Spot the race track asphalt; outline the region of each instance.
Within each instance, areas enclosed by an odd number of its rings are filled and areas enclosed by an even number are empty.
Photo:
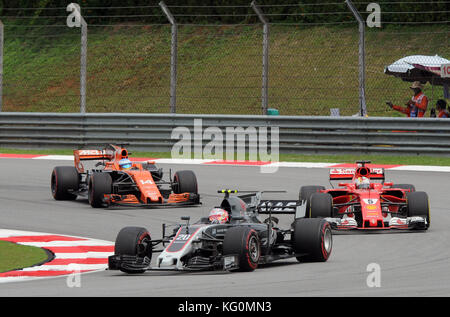
[[[103,271],[81,275],[81,287],[68,288],[65,277],[1,284],[0,296],[200,296],[204,297],[229,296],[245,297],[252,296],[426,296],[450,296],[450,199],[448,189],[450,173],[387,171],[387,181],[416,184],[416,189],[429,193],[431,209],[431,228],[425,232],[398,231],[365,233],[334,233],[333,253],[327,263],[298,263],[294,258],[262,267],[251,273],[181,273],[151,272],[130,276],[117,271]],[[177,223],[181,216],[190,216],[193,221],[208,214],[209,209],[219,204],[222,196],[216,193],[217,189],[225,188],[245,190],[287,190],[286,194],[268,194],[266,198],[295,199],[301,185],[328,185],[328,169],[314,168],[281,168],[274,174],[262,174],[258,167],[229,166],[185,165],[161,164],[164,170],[192,169],[196,172],[203,201],[202,207],[159,209],[128,209],[124,208],[92,209],[85,200],[67,201],[56,201],[51,197],[49,184],[51,171],[56,165],[71,165],[70,161],[31,160],[26,159],[0,159],[0,228],[43,232],[81,236],[105,240],[114,241],[117,233],[124,226],[145,226],[155,239],[160,237],[162,223]],[[367,282],[370,272],[366,269],[370,263],[379,264],[381,281],[380,287],[368,287]],[[290,217],[281,222],[289,225]]]

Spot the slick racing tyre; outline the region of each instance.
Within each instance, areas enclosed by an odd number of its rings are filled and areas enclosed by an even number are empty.
[[[260,241],[256,232],[256,231],[246,226],[240,226],[236,227],[232,227],[227,230],[223,243],[223,255],[229,255],[233,254],[238,255],[238,264],[239,266],[238,271],[252,271],[257,268],[261,253]]]
[[[75,200],[77,197],[77,195],[70,192],[71,191],[76,191],[79,189],[79,185],[80,179],[79,174],[75,167],[71,166],[58,166],[53,169],[51,176],[51,189],[52,195],[55,200]]]
[[[104,197],[105,194],[111,194],[112,190],[112,181],[111,177],[109,173],[94,173],[90,176],[88,186],[89,184],[88,191],[88,200],[90,204],[93,208],[99,208],[105,206]]]
[[[331,194],[326,193],[313,193],[310,198],[310,208],[307,212],[307,215],[309,211],[309,218],[323,218],[332,217],[333,206],[333,202]]]
[[[115,255],[123,255],[136,256],[140,258],[148,257],[150,263],[152,255],[152,250],[151,237],[147,229],[140,227],[124,227],[119,233],[116,238],[115,245]],[[131,270],[124,268],[120,268],[121,271],[127,273],[131,274],[142,273],[146,270]]]
[[[332,251],[332,245],[333,243],[331,227],[328,222],[323,219],[315,218],[303,218],[295,220],[292,242],[295,253],[300,255],[296,258],[300,262],[323,262],[327,261]]]
[[[299,195],[299,201],[306,200],[306,210],[309,211],[310,207],[310,196],[311,198],[312,194],[317,193],[321,190],[325,190],[325,187],[323,186],[318,186],[312,185],[314,186],[303,186],[300,188]]]
[[[188,193],[192,193],[197,194],[198,192],[198,187],[197,180],[196,176],[193,171],[189,170],[183,170],[181,171],[177,171],[174,175],[173,179],[174,183],[172,187],[173,190],[175,194]]]
[[[425,229],[428,229],[430,225],[430,212],[428,195],[424,192],[420,191],[406,193],[407,201],[407,217],[414,217],[416,216],[423,217],[427,220],[427,224]]]

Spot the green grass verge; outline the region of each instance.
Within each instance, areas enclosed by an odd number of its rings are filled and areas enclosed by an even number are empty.
[[[409,156],[405,155],[401,156],[381,155],[368,155],[364,154],[356,155],[347,154],[337,155],[316,155],[283,154],[279,154],[279,161],[296,162],[308,162],[353,163],[358,160],[369,160],[376,164],[388,164],[411,165],[450,166],[450,157],[443,157],[423,156],[413,155]],[[0,148],[0,153],[13,154],[31,154],[54,155],[72,155],[74,150],[68,149],[56,149],[34,150],[27,150],[4,148]],[[171,158],[171,152],[152,152],[132,151],[132,157],[163,158]]]
[[[0,272],[4,272],[16,269],[22,268],[29,267],[46,260],[47,256],[46,252],[42,249],[37,247],[27,246],[17,244],[5,241],[0,241]]]

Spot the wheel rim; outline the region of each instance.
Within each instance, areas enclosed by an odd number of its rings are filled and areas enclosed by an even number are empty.
[[[151,248],[150,237],[147,235],[145,235],[138,243],[136,252],[138,256],[142,257],[150,255],[149,254],[149,245]]]
[[[53,173],[52,175],[51,180],[51,190],[52,194],[55,194],[56,190],[56,177]]]
[[[328,227],[324,232],[323,243],[324,248],[327,254],[328,254],[331,252],[332,244],[332,236],[331,231]]]
[[[175,175],[173,181],[174,181],[174,185],[172,189],[173,189],[174,193],[179,194],[177,193],[181,193],[179,189],[180,186],[179,181],[177,175]]]
[[[259,258],[259,247],[257,238],[254,236],[252,236],[249,241],[249,255],[252,262],[258,262]]]

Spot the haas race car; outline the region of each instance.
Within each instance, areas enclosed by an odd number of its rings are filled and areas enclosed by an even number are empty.
[[[115,243],[115,254],[109,257],[108,266],[110,270],[118,270],[128,273],[142,273],[148,270],[165,270],[188,271],[202,270],[253,271],[258,265],[292,257],[296,257],[298,261],[321,262],[327,261],[332,251],[332,233],[330,225],[323,219],[304,219],[306,209],[296,201],[277,201],[261,200],[262,192],[253,192],[238,196],[230,194],[238,191],[223,190],[225,197],[219,206],[212,209],[209,215],[192,224],[189,223],[190,217],[181,217],[184,223],[176,225],[171,234],[165,235],[168,227],[163,223],[161,239],[152,239],[148,231],[141,227],[125,227],[118,233]],[[294,220],[289,228],[283,229],[277,227],[278,219],[272,214],[294,214]],[[151,266],[152,255],[159,253],[154,266]],[[260,221],[259,217],[264,214],[268,216],[264,221]]]
[[[51,192],[55,200],[74,200],[79,196],[87,196],[90,205],[95,208],[106,207],[112,205],[144,207],[200,205],[196,175],[191,170],[178,171],[167,181],[163,180],[163,172],[161,168],[157,168],[153,161],[134,163],[128,159],[129,152],[124,148],[114,145],[109,145],[103,150],[74,150],[74,160],[75,166],[59,166],[54,168],[51,175]],[[97,161],[94,169],[86,170],[82,163],[84,161]]]
[[[308,218],[324,218],[330,223],[333,229],[418,229],[427,230],[430,225],[430,215],[428,195],[422,191],[416,191],[413,184],[394,184],[390,182],[385,182],[384,168],[370,167],[366,166],[371,161],[357,161],[355,167],[349,168],[330,168],[330,181],[341,181],[337,188],[327,189],[322,186],[302,186],[299,194],[300,200],[306,201]]]

